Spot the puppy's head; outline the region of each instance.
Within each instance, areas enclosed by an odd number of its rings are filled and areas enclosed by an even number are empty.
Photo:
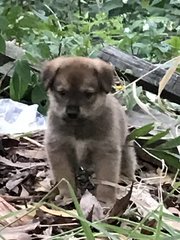
[[[106,98],[106,94],[110,92],[112,86],[113,80],[113,70],[111,66],[103,61],[98,59],[93,59],[82,57],[60,57],[48,62],[44,67],[42,74],[42,78],[45,87],[48,92],[50,103],[50,110],[55,112],[59,116],[63,119],[68,121],[82,119],[94,118],[103,111],[103,107],[105,103]]]

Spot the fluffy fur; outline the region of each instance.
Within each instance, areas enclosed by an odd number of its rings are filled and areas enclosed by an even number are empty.
[[[132,143],[127,143],[126,138],[128,134],[127,121],[123,108],[110,92],[113,82],[113,70],[110,65],[101,60],[81,57],[59,57],[47,63],[42,72],[42,79],[47,90],[49,98],[48,125],[45,138],[45,143],[47,154],[55,181],[59,182],[62,178],[66,178],[76,191],[75,173],[80,165],[89,169],[93,167],[97,179],[118,183],[121,175],[124,174],[133,180],[136,162],[135,152]],[[101,203],[110,204],[114,203],[116,196],[116,189],[110,186],[99,184],[96,189],[96,196]],[[60,195],[66,199],[70,197],[66,184],[62,182],[59,187]]]

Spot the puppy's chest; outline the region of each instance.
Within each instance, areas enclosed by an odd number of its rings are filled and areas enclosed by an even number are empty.
[[[75,140],[75,144],[74,145],[77,158],[77,159],[79,163],[83,161],[87,154],[88,150],[88,142],[83,140]]]

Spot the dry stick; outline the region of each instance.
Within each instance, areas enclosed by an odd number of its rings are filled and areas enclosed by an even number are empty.
[[[46,225],[42,224],[44,225],[40,224],[39,226],[44,228],[47,227],[51,226],[52,227],[64,227],[68,226],[66,227],[71,226],[79,226],[79,224],[77,223],[67,223],[63,224],[54,224]]]
[[[4,200],[12,202],[14,201],[25,200],[30,200],[34,198],[35,199],[37,199],[43,196],[38,195],[40,196],[28,196],[24,197],[18,196],[2,195],[0,193],[0,198],[1,196]]]
[[[39,147],[45,147],[43,146],[45,145],[41,144],[35,140],[30,138],[26,136],[24,136],[23,139],[24,139],[35,145]]]

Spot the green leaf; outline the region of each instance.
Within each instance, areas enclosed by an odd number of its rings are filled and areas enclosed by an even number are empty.
[[[41,10],[36,11],[36,10],[31,11],[39,18],[44,21],[47,20],[48,20],[48,17],[44,14],[46,14],[45,11]]]
[[[175,50],[180,50],[180,37],[178,36],[173,36],[165,42],[169,43],[174,49],[175,47]]]
[[[0,29],[1,31],[5,31],[8,27],[8,21],[6,17],[2,16],[0,16]]]
[[[180,155],[172,153],[168,151],[161,150],[151,149],[147,149],[150,153],[156,156],[161,159],[163,159],[168,166],[171,166],[177,169],[180,169]]]
[[[157,142],[157,141],[165,136],[169,133],[169,129],[165,130],[167,131],[163,131],[158,133],[150,138],[144,145],[144,147],[145,147],[152,144],[153,143]]]
[[[180,145],[180,136],[177,137],[173,139],[169,140],[166,142],[156,147],[156,149],[159,149],[157,150],[162,149],[170,149],[175,148]]]
[[[111,1],[104,2],[102,9],[103,12],[108,12],[114,9],[120,8],[123,7],[123,3],[120,1],[115,0],[111,0]]]
[[[152,130],[154,129],[154,123],[150,123],[152,124],[148,124],[140,128],[134,130],[127,136],[127,140],[129,141],[137,138],[141,136],[143,136],[147,134]]]
[[[15,100],[21,100],[25,93],[31,80],[30,68],[28,62],[25,60],[19,61],[21,60],[17,61],[17,62],[15,67],[13,76],[10,82],[10,96]]]
[[[49,47],[46,43],[40,43],[38,46],[41,56],[46,59],[47,57],[48,59],[51,55],[51,53]]]
[[[19,26],[24,27],[32,28],[36,28],[38,23],[39,23],[38,19],[35,17],[37,16],[31,15],[27,13],[27,14],[24,15],[19,22]]]
[[[15,71],[10,81],[10,98],[14,100],[18,101],[20,100],[18,88],[19,82],[19,78],[17,73]]]
[[[0,53],[5,53],[6,49],[6,46],[4,38],[0,35]]]
[[[32,102],[35,103],[39,103],[47,98],[47,97],[46,93],[42,85],[37,85],[33,88],[32,92],[31,97]]]

